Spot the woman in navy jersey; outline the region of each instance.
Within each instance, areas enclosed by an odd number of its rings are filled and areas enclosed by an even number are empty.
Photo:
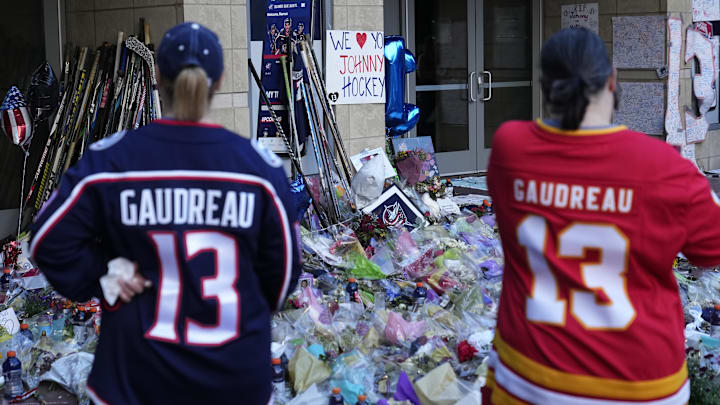
[[[107,261],[120,256],[136,263],[136,276],[122,284],[121,303],[111,307],[106,302],[95,360],[88,382],[88,394],[96,404],[183,404],[218,403],[267,404],[271,396],[270,314],[281,307],[287,293],[295,287],[300,270],[295,214],[291,204],[288,181],[279,158],[249,140],[205,120],[213,93],[220,87],[223,69],[223,51],[217,35],[198,23],[184,23],[166,32],[157,53],[160,89],[166,118],[133,131],[122,132],[92,145],[85,155],[66,175],[33,226],[31,254],[52,285],[67,298],[80,301],[102,296],[99,280],[107,271]]]

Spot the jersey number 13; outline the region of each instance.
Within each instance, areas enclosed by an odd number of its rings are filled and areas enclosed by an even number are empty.
[[[582,259],[586,257],[585,249],[597,249],[599,253],[599,262],[584,262],[580,264],[581,276],[585,289],[573,289],[569,290],[570,310],[573,317],[586,329],[605,330],[622,330],[628,327],[635,318],[636,313],[627,292],[626,277],[628,263],[629,241],[622,231],[612,224],[583,223],[573,223],[559,232],[557,243],[557,259]],[[533,322],[561,325],[565,325],[567,303],[565,299],[561,299],[557,279],[547,260],[546,243],[548,232],[548,226],[544,218],[534,215],[528,215],[517,228],[517,236],[519,243],[527,250],[528,264],[533,276],[532,292],[526,301],[526,317]],[[610,302],[599,302],[595,293],[600,290],[604,292]]]
[[[239,336],[240,320],[240,296],[236,288],[238,276],[238,251],[235,239],[225,233],[210,231],[186,231],[182,235],[187,256],[185,260],[188,267],[192,267],[192,258],[201,253],[213,253],[215,275],[202,278],[201,287],[203,300],[217,300],[217,323],[213,325],[204,325],[188,317],[185,321],[185,343],[189,345],[202,346],[219,346]],[[147,338],[179,344],[177,325],[183,287],[175,232],[151,232],[149,236],[155,246],[160,264],[160,276],[154,325],[145,333]]]

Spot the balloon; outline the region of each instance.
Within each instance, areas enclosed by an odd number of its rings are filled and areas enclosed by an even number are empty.
[[[24,98],[16,86],[12,86],[8,92],[0,108],[0,112],[2,117],[2,128],[5,134],[13,144],[17,145],[24,149],[29,145],[32,134],[32,129],[30,115]]]
[[[30,111],[34,120],[39,121],[47,120],[57,108],[59,99],[59,85],[52,67],[46,62],[36,69],[32,75],[31,79],[31,83],[28,89],[27,96],[28,105],[30,106]]]
[[[414,55],[406,48],[404,39],[400,36],[385,36],[386,79],[386,128],[388,136],[395,137],[404,134],[413,128],[419,120],[420,109],[416,105],[404,103],[406,84],[406,75],[416,70],[416,61]]]

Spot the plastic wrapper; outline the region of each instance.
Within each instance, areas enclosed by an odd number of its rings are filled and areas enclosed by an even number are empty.
[[[385,181],[385,168],[383,159],[379,158],[371,158],[369,161],[365,162],[353,178],[351,186],[355,194],[355,201],[358,208],[363,208],[369,205],[378,198],[382,194]]]
[[[362,279],[375,280],[385,278],[386,276],[381,270],[379,266],[367,258],[364,254],[359,254],[354,252],[349,255],[349,258],[354,266],[350,271],[354,277]]]
[[[328,395],[324,393],[319,390],[316,384],[313,384],[312,386],[302,393],[291,400],[285,405],[310,405],[323,404],[328,401]]]
[[[346,402],[351,403],[357,400],[357,396],[361,394],[366,394],[371,402],[376,402],[378,398],[374,388],[376,367],[372,360],[359,351],[352,351],[338,357],[332,364],[332,378],[329,384],[334,387],[340,387],[344,398]]]
[[[392,256],[391,251],[386,245],[382,245],[382,246],[375,248],[375,252],[371,259],[374,264],[378,266],[379,270],[386,276],[388,276],[395,273],[395,268]]]
[[[414,340],[423,334],[426,329],[425,321],[420,321],[414,322],[405,320],[402,315],[392,311],[388,311],[388,318],[386,326],[384,330],[384,335],[387,340],[393,344],[397,344]]]
[[[709,271],[701,272],[697,280],[687,283],[687,296],[689,303],[696,303],[703,307],[711,306],[717,302],[720,295],[720,273]]]
[[[412,383],[406,373],[402,372],[399,377],[396,390],[394,394],[393,399],[399,401],[409,401],[413,405],[422,405],[419,399],[416,394]]]
[[[314,384],[320,383],[328,379],[331,375],[329,367],[323,362],[309,352],[304,348],[299,348],[289,362],[289,368],[290,378],[293,384],[293,387],[296,393],[302,393]]]
[[[76,395],[81,404],[90,404],[86,391],[86,382],[92,367],[94,355],[86,352],[78,352],[62,357],[53,363],[51,369],[40,377],[40,382],[45,381],[51,381],[59,384],[68,391]]]
[[[444,363],[433,370],[414,384],[415,391],[422,405],[454,405],[464,397],[468,391],[457,378],[450,364]]]

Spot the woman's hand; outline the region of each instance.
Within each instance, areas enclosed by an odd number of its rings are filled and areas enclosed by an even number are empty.
[[[140,294],[146,289],[152,287],[152,282],[146,279],[139,274],[137,267],[137,263],[133,263],[135,268],[135,272],[133,276],[130,280],[119,279],[118,283],[121,289],[120,296],[121,300],[126,303],[129,303],[135,295]]]

